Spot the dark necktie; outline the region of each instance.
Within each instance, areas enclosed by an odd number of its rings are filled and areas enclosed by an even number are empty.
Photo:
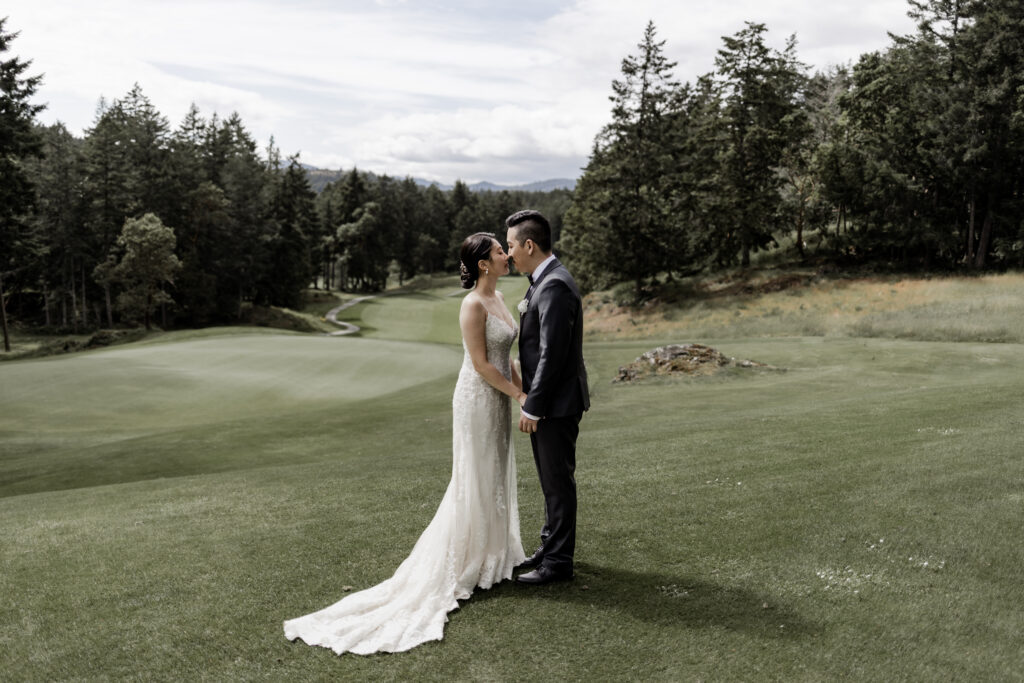
[[[533,292],[534,286],[534,282],[532,274],[528,274],[527,278],[530,285],[527,291],[524,296],[525,299],[528,300],[531,298]]]

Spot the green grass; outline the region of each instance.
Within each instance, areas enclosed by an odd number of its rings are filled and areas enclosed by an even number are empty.
[[[768,270],[741,276],[692,278],[666,287],[662,297],[638,309],[619,305],[616,300],[624,289],[593,293],[587,298],[586,327],[589,339],[631,339],[670,336],[689,339],[709,338],[813,336],[891,338],[930,341],[1024,343],[1024,273],[968,277],[907,278],[897,276],[850,279],[822,279],[812,271]]]
[[[1020,542],[1024,376],[1024,346],[1005,344],[832,336],[700,338],[730,355],[769,363],[787,370],[627,386],[610,384],[618,366],[676,335],[587,342],[595,394],[579,438],[578,578],[574,583],[531,589],[506,584],[476,594],[451,616],[444,639],[399,655],[344,656],[284,640],[280,622],[334,602],[345,586],[366,587],[390,576],[430,519],[450,477],[451,392],[461,356],[457,328],[458,299],[443,287],[373,300],[350,310],[365,338],[333,338],[228,330],[174,333],[131,346],[0,365],[0,678],[15,680],[414,680],[630,679],[673,680],[1018,680],[1024,664],[1020,641]],[[541,522],[541,497],[526,438],[517,439],[522,530],[530,546]],[[503,281],[510,305],[519,299],[518,280]]]

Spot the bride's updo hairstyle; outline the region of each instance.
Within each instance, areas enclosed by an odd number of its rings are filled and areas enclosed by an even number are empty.
[[[493,233],[479,232],[466,238],[460,248],[460,274],[463,289],[473,289],[480,275],[479,268],[479,260],[489,261],[495,237]]]

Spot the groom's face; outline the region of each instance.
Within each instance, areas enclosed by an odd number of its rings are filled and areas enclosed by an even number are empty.
[[[516,227],[508,228],[507,234],[508,256],[519,271],[529,273],[532,269],[530,266],[531,260],[527,248],[519,243]]]

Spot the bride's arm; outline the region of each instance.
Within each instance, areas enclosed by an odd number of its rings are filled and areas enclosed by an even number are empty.
[[[467,297],[462,304],[459,317],[461,332],[475,370],[494,388],[509,396],[521,404],[525,397],[521,389],[508,379],[491,363],[487,360],[486,343],[486,312],[482,304]]]
[[[522,391],[522,380],[517,368],[518,364],[516,360],[510,360],[511,380],[515,387],[521,391]],[[504,304],[504,300],[503,293],[498,289],[496,293],[500,301]],[[525,400],[525,393],[522,399],[519,400],[521,405]]]

